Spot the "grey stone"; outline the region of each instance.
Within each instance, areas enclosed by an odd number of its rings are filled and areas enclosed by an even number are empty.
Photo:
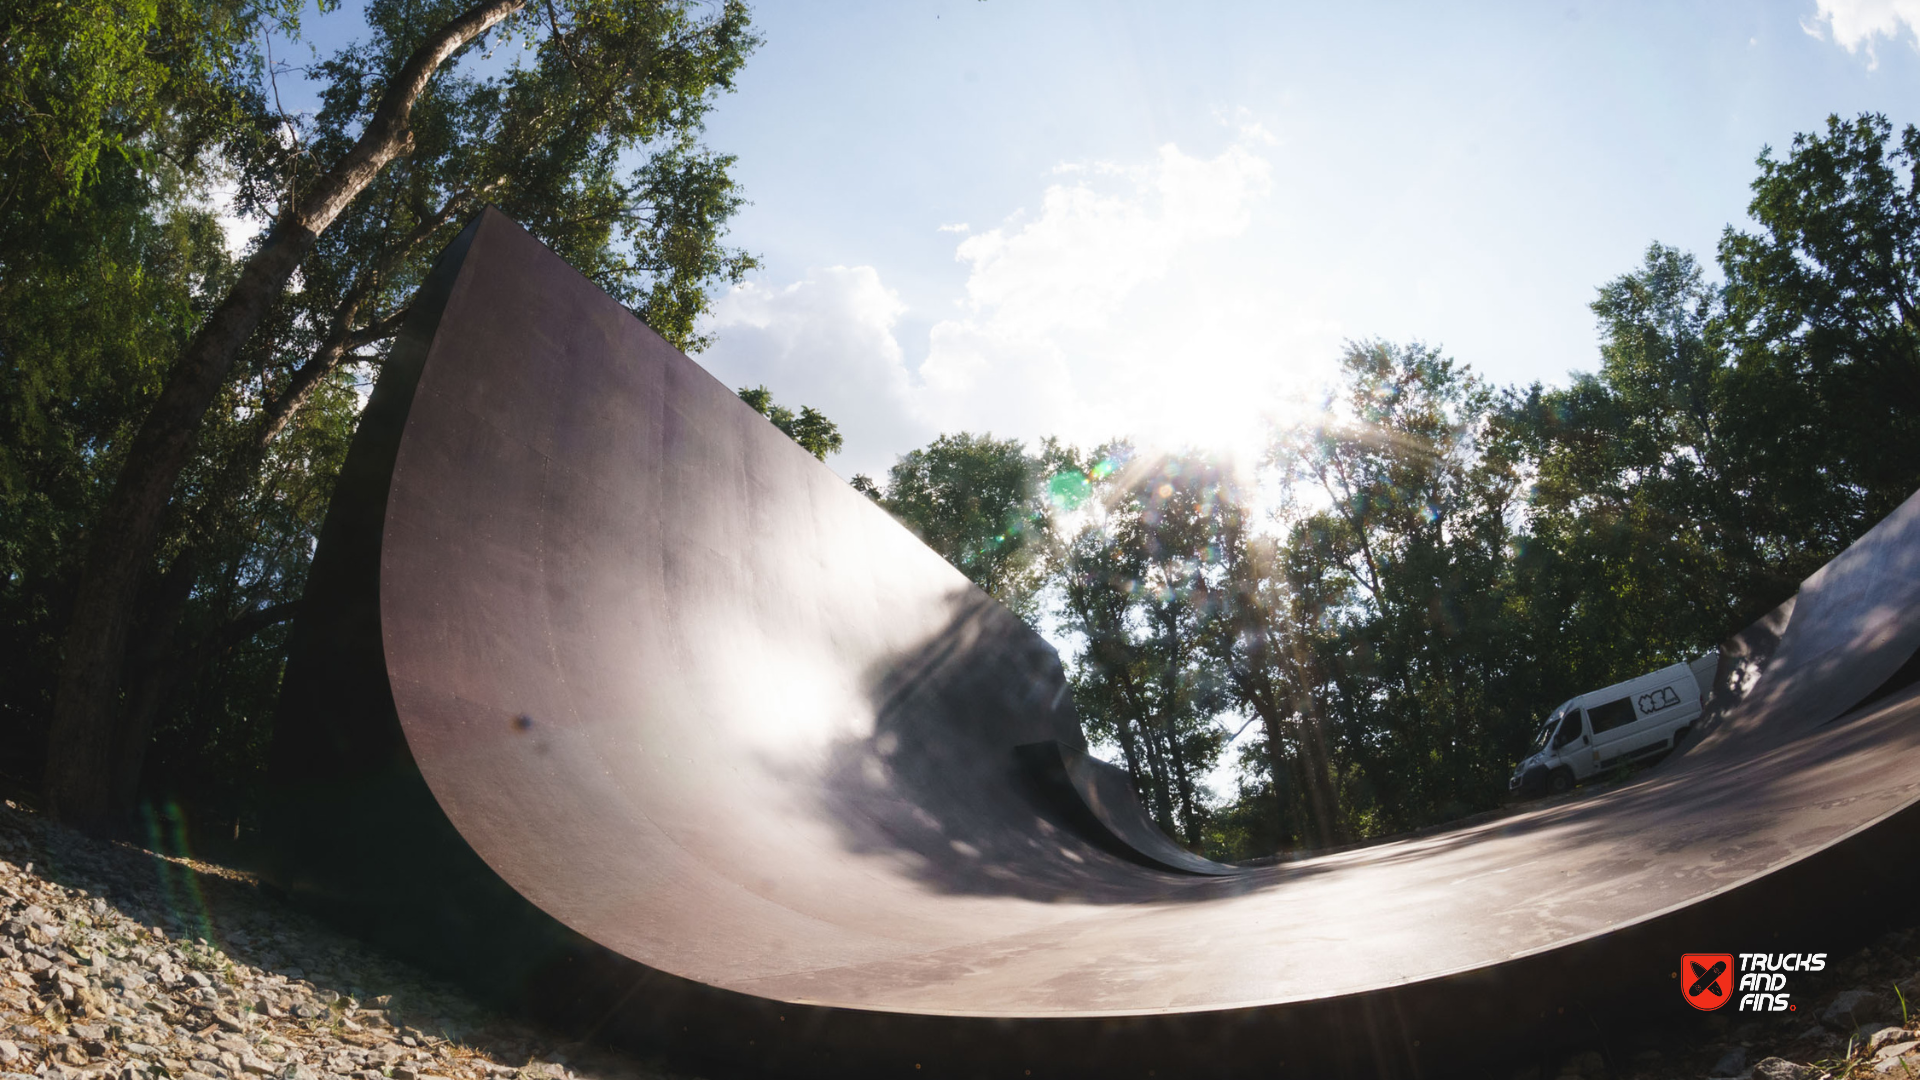
[[[1920,1054],[1910,1053],[1903,1055],[1893,1055],[1875,1061],[1873,1068],[1876,1073],[1891,1074],[1903,1077],[1911,1077],[1920,1073]]]
[[[1920,1047],[1920,1040],[1907,1039],[1902,1041],[1889,1043],[1876,1048],[1875,1060],[1884,1060],[1895,1059]]]
[[[1751,1075],[1753,1080],[1818,1080],[1823,1074],[1821,1070],[1775,1057],[1762,1060],[1754,1068]]]
[[[1869,1049],[1877,1050],[1888,1043],[1898,1041],[1907,1035],[1905,1030],[1897,1024],[1887,1024],[1878,1026],[1870,1025],[1865,1037]]]
[[[1820,1015],[1822,1022],[1836,1028],[1847,1029],[1856,1028],[1869,1021],[1886,1018],[1891,1004],[1885,995],[1869,989],[1857,988],[1839,993],[1834,1000]]]

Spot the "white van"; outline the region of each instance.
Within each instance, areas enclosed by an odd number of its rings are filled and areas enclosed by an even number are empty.
[[[1702,715],[1718,663],[1718,649],[1689,663],[1681,663],[1571,699],[1550,713],[1536,737],[1532,754],[1520,763],[1510,779],[1510,790],[1520,794],[1559,793],[1613,766],[1648,759],[1672,749]]]

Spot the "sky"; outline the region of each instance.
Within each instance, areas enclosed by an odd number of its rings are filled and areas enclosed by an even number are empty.
[[[840,425],[847,444],[828,464],[880,478],[897,456],[947,431],[1091,443],[1122,434],[1156,445],[1256,454],[1267,420],[1295,415],[1320,395],[1344,342],[1374,338],[1432,343],[1496,383],[1559,382],[1598,363],[1591,301],[1599,285],[1634,268],[1655,240],[1710,258],[1723,227],[1743,226],[1756,155],[1840,116],[1878,110],[1898,125],[1920,121],[1920,0],[1795,0],[1775,3],[1331,4],[891,0],[885,3],[758,3],[753,12],[764,42],[711,116],[705,141],[730,155],[750,204],[735,218],[728,241],[762,257],[763,268],[717,298],[701,363],[732,386],[767,385],[782,404],[816,406]]]
[[[1727,0],[1693,3],[1146,3],[1127,0],[761,0],[751,6],[762,43],[709,118],[706,144],[737,159],[733,171],[750,203],[732,220],[728,243],[760,256],[763,267],[716,296],[699,362],[732,387],[766,385],[782,405],[816,407],[839,425],[846,443],[828,465],[881,479],[899,455],[952,431],[1091,445],[1122,435],[1154,448],[1212,450],[1251,464],[1270,425],[1314,410],[1346,342],[1378,338],[1435,345],[1497,385],[1558,382],[1597,365],[1594,290],[1637,266],[1654,241],[1691,251],[1709,266],[1723,228],[1744,226],[1756,156],[1838,116],[1880,111],[1897,125],[1920,122],[1920,0]],[[365,30],[354,1],[305,21],[310,43],[325,55]],[[290,109],[312,108],[313,87],[290,75],[281,85]]]

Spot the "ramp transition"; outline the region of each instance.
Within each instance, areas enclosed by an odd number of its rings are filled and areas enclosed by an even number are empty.
[[[1606,1019],[1686,1012],[1672,984],[1679,953],[1830,946],[1909,878],[1920,838],[1920,702],[1887,683],[1920,646],[1920,501],[1911,500],[1807,582],[1791,605],[1728,645],[1712,718],[1684,751],[1624,789],[1463,828],[1274,866],[1227,868],[1186,853],[1155,830],[1125,786],[1091,762],[1053,650],[891,519],[503,215],[489,209],[467,227],[428,279],[365,412],[317,550],[276,722],[272,882],[358,931],[590,1035],[734,1066],[801,1073],[955,1075],[1431,1074],[1584,1030]]]

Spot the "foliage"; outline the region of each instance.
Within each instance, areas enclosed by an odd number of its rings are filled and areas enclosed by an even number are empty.
[[[941,436],[926,447],[904,454],[890,470],[884,493],[863,476],[855,481],[932,547],[981,588],[1017,610],[1030,614],[1043,577],[1051,511],[1050,490],[1044,483],[1062,452],[1049,442],[1038,456],[1030,455],[1019,440],[964,433]]]
[[[1795,567],[1847,542],[1862,526],[1883,517],[1920,484],[1920,129],[1908,125],[1897,137],[1885,117],[1865,115],[1851,121],[1829,118],[1825,134],[1799,134],[1784,161],[1763,150],[1749,208],[1758,232],[1725,231],[1717,254],[1725,278],[1725,336],[1732,376],[1726,413],[1740,458],[1749,463],[1746,494],[1764,513],[1757,523],[1770,557]],[[1817,540],[1799,564],[1784,549],[1806,539]]]
[[[408,147],[327,228],[243,348],[193,436],[135,605],[118,706],[133,731],[155,733],[146,789],[156,799],[182,795],[207,817],[231,819],[245,803],[278,687],[282,640],[360,403],[431,259],[489,201],[513,215],[682,349],[705,344],[694,328],[715,284],[740,278],[755,261],[721,243],[726,220],[743,202],[730,177],[732,159],[699,146],[702,119],[756,43],[743,5],[651,0],[573,0],[519,13],[442,66],[414,105]],[[325,87],[317,114],[282,116],[257,48],[264,27],[295,35],[297,5],[151,2],[129,5],[17,4],[0,16],[0,153],[8,163],[0,201],[0,348],[8,365],[0,393],[0,632],[21,660],[0,676],[0,712],[12,728],[3,769],[31,783],[84,543],[173,362],[235,279],[236,266],[208,204],[213,184],[239,184],[235,211],[264,224],[348,151],[413,48],[465,5],[423,0],[378,0],[364,10],[373,34],[309,70]]]
[[[30,778],[37,772],[56,658],[58,628],[64,621],[86,526],[110,483],[132,424],[164,375],[164,358],[184,343],[206,302],[206,292],[223,278],[228,267],[220,229],[209,214],[176,204],[155,206],[148,183],[127,161],[117,158],[104,162],[87,198],[48,215],[31,254],[18,248],[0,292],[0,352],[7,360],[0,392],[0,632],[11,661],[0,676],[0,718],[8,732],[0,767],[15,777]]]
[[[252,81],[260,69],[252,46],[263,23],[291,12],[253,4],[163,4],[20,3],[0,13],[0,336],[0,570],[0,634],[12,660],[0,675],[0,719],[8,732],[0,769],[29,781],[38,771],[58,644],[86,531],[121,462],[133,426],[231,269],[220,226],[200,204],[207,184],[218,175],[218,143],[255,100]]]
[[[1316,685],[1307,690],[1332,728],[1336,754],[1351,766],[1353,826],[1367,831],[1404,828],[1467,812],[1504,796],[1508,753],[1524,739],[1529,722],[1504,708],[1511,654],[1506,618],[1507,515],[1518,482],[1511,463],[1486,442],[1493,394],[1482,382],[1430,347],[1369,342],[1350,346],[1344,356],[1344,399],[1323,423],[1278,438],[1273,457],[1284,485],[1309,489],[1326,507],[1297,517],[1292,535],[1294,576],[1313,585],[1319,624],[1306,627]]]
[[[843,447],[843,439],[836,425],[823,414],[809,406],[803,406],[799,414],[774,402],[770,392],[764,385],[756,388],[742,388],[738,390],[739,397],[802,447],[822,461]]]
[[[114,164],[130,165],[150,174],[167,166],[191,170],[240,115],[254,107],[259,64],[254,42],[264,25],[293,31],[300,3],[201,0],[16,0],[0,10],[0,179],[0,250],[18,253],[20,242],[32,243],[40,211],[77,209],[92,199],[87,190]]]
[[[1063,623],[1083,643],[1073,669],[1073,692],[1090,736],[1118,747],[1143,801],[1165,832],[1198,846],[1204,841],[1209,807],[1199,779],[1219,753],[1225,737],[1214,721],[1225,701],[1215,665],[1203,646],[1217,612],[1222,564],[1219,539],[1226,519],[1238,513],[1238,497],[1229,474],[1201,455],[1142,456],[1122,442],[1101,448],[1086,475],[1091,488],[1087,519],[1067,544],[1061,561]]]

